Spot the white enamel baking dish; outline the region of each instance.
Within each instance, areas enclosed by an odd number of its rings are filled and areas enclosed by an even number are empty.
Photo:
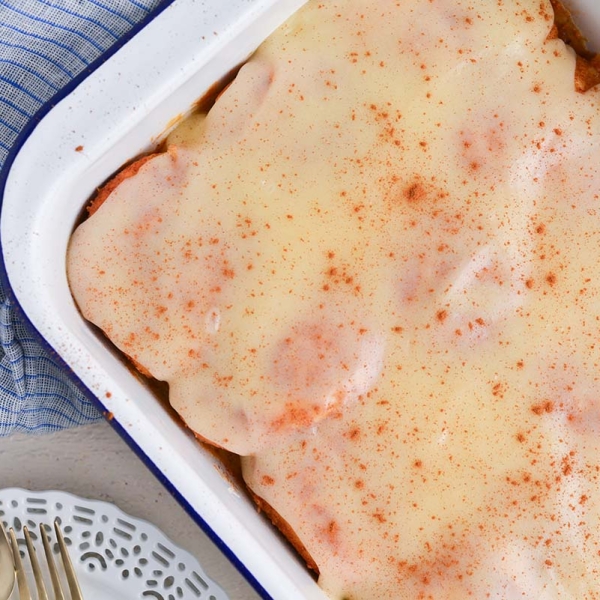
[[[79,314],[69,292],[65,270],[65,256],[69,236],[88,196],[125,162],[153,146],[177,116],[185,113],[213,84],[246,58],[259,43],[306,0],[176,0],[81,82],[77,80],[63,93],[64,98],[21,138],[21,146],[0,184],[3,199],[0,220],[4,285],[36,335],[63,359],[72,376],[109,417],[112,424],[262,595],[275,600],[325,600],[325,596],[295,554],[240,491],[222,476],[215,461],[171,416],[155,397],[128,369]],[[584,30],[596,48],[600,47],[600,5],[594,0],[572,0]]]

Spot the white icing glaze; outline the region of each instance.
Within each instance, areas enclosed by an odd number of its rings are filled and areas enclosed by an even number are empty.
[[[600,505],[599,296],[600,90],[577,94],[573,85],[574,55],[560,40],[545,41],[553,20],[547,0],[498,0],[473,5],[461,0],[312,2],[263,44],[196,129],[178,131],[168,152],[145,163],[136,177],[123,181],[98,212],[75,231],[68,257],[69,282],[84,316],[100,326],[121,349],[170,386],[171,403],[196,433],[246,457],[243,470],[249,485],[289,522],[321,569],[320,585],[335,599],[600,598]]]

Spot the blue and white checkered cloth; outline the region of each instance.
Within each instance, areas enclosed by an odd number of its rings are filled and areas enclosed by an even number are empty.
[[[20,133],[44,106],[69,82],[91,68],[105,54],[164,4],[164,0],[0,0],[0,171],[10,165],[13,149]],[[100,417],[96,408],[70,380],[58,361],[45,350],[19,320],[5,290],[0,290],[0,437],[15,432],[46,432],[94,421]]]

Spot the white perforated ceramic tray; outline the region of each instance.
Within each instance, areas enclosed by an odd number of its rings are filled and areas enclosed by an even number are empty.
[[[174,544],[154,525],[127,515],[114,505],[104,502],[84,499],[67,493],[55,491],[37,492],[14,488],[0,490],[0,520],[7,529],[13,528],[21,550],[26,570],[30,571],[30,563],[25,557],[27,553],[23,533],[23,526],[28,528],[37,552],[44,554],[37,530],[41,523],[50,528],[55,519],[59,520],[84,597],[88,600],[133,600],[147,598],[162,600],[229,600],[223,590],[207,577],[194,557]],[[58,553],[53,537],[53,531],[49,531],[54,550]],[[46,577],[48,588],[50,579]],[[60,564],[58,556],[55,561]]]
[[[326,598],[300,561],[268,523],[260,517],[243,492],[223,478],[214,459],[187,434],[81,318],[70,295],[65,272],[65,258],[68,239],[86,198],[125,162],[150,147],[164,132],[172,118],[186,112],[206,90],[245,58],[278,25],[301,5],[305,0],[177,0],[86,79],[70,86],[61,102],[46,115],[25,140],[5,180],[0,180],[3,199],[0,220],[4,284],[32,327],[67,364],[83,388],[110,416],[114,426],[238,567],[263,597],[278,600],[322,600]],[[600,40],[600,4],[595,0],[570,0],[579,13],[579,21],[589,38]]]

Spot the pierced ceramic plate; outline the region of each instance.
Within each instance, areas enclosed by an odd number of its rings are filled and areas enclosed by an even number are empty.
[[[113,505],[104,502],[87,500],[59,491],[35,492],[13,488],[0,491],[0,518],[6,527],[14,528],[19,544],[23,549],[21,553],[25,557],[25,544],[22,533],[24,524],[29,528],[38,552],[44,553],[37,533],[40,522],[50,525],[58,517],[86,600],[129,600],[147,598],[163,600],[197,599],[208,600],[227,600],[226,594],[208,578],[194,557],[168,540],[161,531],[149,523],[129,516]]]

